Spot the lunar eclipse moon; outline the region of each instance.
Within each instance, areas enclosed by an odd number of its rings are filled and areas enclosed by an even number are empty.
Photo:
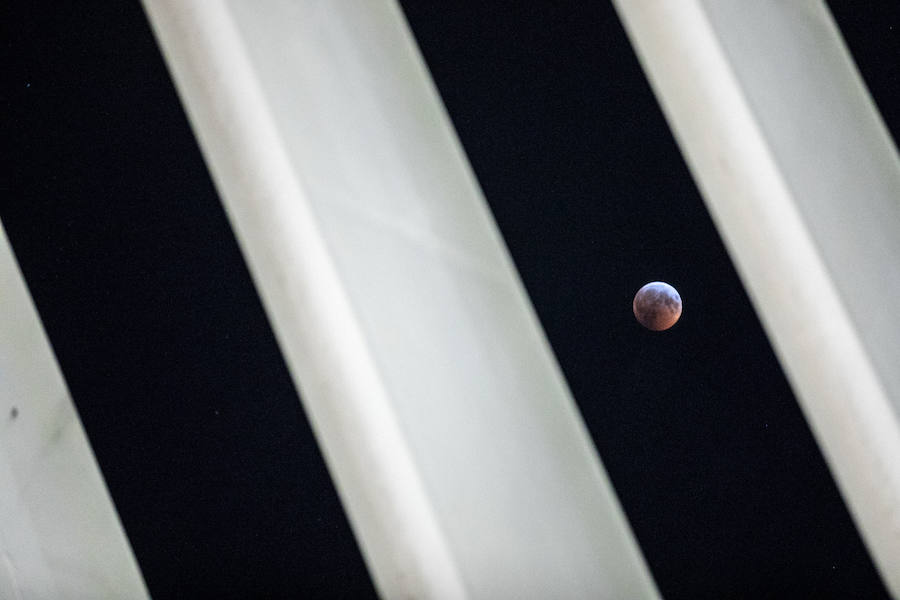
[[[639,289],[633,300],[633,312],[638,322],[648,329],[655,331],[669,330],[679,319],[682,312],[682,300],[676,289],[667,283],[657,281],[648,283]]]

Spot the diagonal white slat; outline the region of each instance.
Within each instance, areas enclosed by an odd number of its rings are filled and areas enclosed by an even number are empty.
[[[900,322],[896,308],[900,288],[900,158],[825,5],[816,0],[681,0],[628,2],[617,0],[617,8],[689,165],[734,260],[879,571],[895,597],[900,598]]]
[[[266,0],[261,2],[145,0],[145,5],[368,564],[384,598],[656,598],[655,587],[398,7],[391,1]]]
[[[12,600],[45,600],[90,598],[115,600],[148,599],[147,591],[59,369],[3,230],[0,226],[0,598]]]

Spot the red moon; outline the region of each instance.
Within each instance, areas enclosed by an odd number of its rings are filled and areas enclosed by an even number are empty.
[[[634,298],[633,305],[633,312],[639,323],[648,329],[655,331],[661,331],[671,328],[679,319],[682,312],[682,300],[675,288],[665,282],[651,282],[640,288]]]

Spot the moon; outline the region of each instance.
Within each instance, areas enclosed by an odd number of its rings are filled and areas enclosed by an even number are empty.
[[[657,281],[648,283],[639,289],[633,300],[633,312],[638,322],[648,329],[655,331],[667,330],[678,321],[682,313],[682,300],[676,289],[667,283]]]

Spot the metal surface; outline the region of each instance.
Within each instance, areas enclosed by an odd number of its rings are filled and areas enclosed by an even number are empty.
[[[12,600],[62,599],[139,599],[148,597],[144,584],[52,352],[3,231],[0,226],[0,598]]]
[[[896,308],[900,292],[900,165],[896,150],[823,2],[808,0],[682,0],[630,2],[619,0],[616,5],[689,165],[757,309],[880,573],[895,597],[900,597],[900,342],[900,321]]]
[[[145,5],[251,270],[378,589],[385,598],[655,598],[656,590],[398,7],[387,1],[182,2],[175,0],[145,0]]]

